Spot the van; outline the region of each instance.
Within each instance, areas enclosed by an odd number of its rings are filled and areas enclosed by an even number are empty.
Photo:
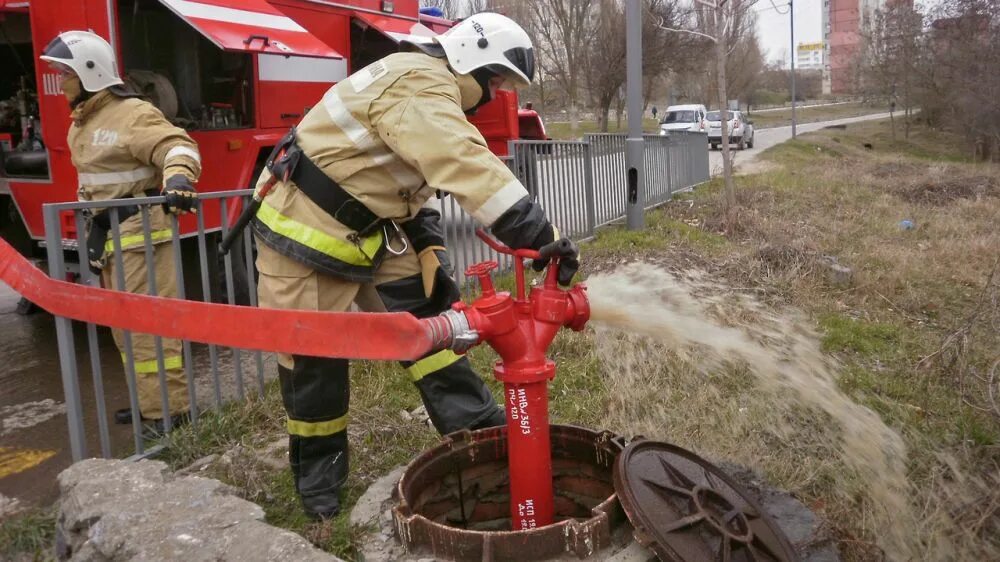
[[[689,104],[681,105],[669,106],[663,116],[660,123],[661,134],[665,134],[670,131],[681,131],[702,132],[706,132],[706,125],[705,118],[707,111],[706,106],[701,104]]]

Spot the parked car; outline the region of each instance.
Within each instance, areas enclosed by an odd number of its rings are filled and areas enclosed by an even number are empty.
[[[728,111],[730,119],[728,124],[729,140],[730,144],[736,144],[738,149],[753,148],[754,144],[754,131],[753,122],[740,111]],[[708,127],[708,141],[712,150],[717,149],[721,143],[721,111],[709,111],[706,116]]]
[[[690,104],[686,105],[681,105],[669,106],[663,116],[660,123],[661,134],[665,134],[670,131],[681,131],[704,132],[707,130],[707,124],[705,118],[707,111],[706,106],[699,104]]]

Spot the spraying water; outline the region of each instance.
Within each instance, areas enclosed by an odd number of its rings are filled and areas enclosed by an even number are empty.
[[[847,397],[836,384],[836,366],[820,349],[818,337],[808,329],[803,318],[774,313],[752,298],[735,295],[703,274],[687,272],[683,278],[650,265],[636,264],[622,267],[613,274],[592,276],[588,282],[598,353],[604,363],[613,402],[609,408],[612,425],[649,437],[658,437],[713,454],[786,473],[806,487],[832,478],[845,496],[868,498],[857,517],[873,517],[880,546],[892,560],[912,559],[918,524],[908,501],[911,487],[906,476],[906,448],[900,435],[885,425],[877,414]],[[809,457],[827,459],[818,464]],[[788,458],[801,458],[801,462],[788,462]]]

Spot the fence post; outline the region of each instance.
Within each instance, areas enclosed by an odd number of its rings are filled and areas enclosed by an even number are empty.
[[[672,162],[672,155],[674,143],[670,137],[664,137],[665,151],[664,149],[665,156],[667,183],[667,195],[668,199],[671,199],[674,191],[673,179],[674,173]]]
[[[87,456],[84,424],[72,324],[68,318],[56,316],[55,320],[61,373],[72,457],[74,462],[81,460]],[[62,245],[62,232],[58,210],[49,205],[44,205],[43,209],[49,273],[50,277],[62,280],[65,276],[65,266]]]
[[[596,224],[597,220],[596,215],[595,192],[593,163],[593,145],[588,141],[585,145],[585,198],[587,222],[587,236],[591,237],[595,235]]]

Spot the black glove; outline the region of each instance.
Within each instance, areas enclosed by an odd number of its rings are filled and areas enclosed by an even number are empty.
[[[180,174],[176,174],[167,179],[162,194],[166,199],[162,205],[165,212],[172,214],[182,214],[190,212],[197,213],[197,192],[186,177]]]
[[[539,250],[540,258],[533,261],[532,266],[535,271],[542,271],[552,258],[559,258],[559,264],[558,281],[560,285],[569,285],[579,268],[579,249],[576,243],[569,239],[563,238],[542,246]]]

